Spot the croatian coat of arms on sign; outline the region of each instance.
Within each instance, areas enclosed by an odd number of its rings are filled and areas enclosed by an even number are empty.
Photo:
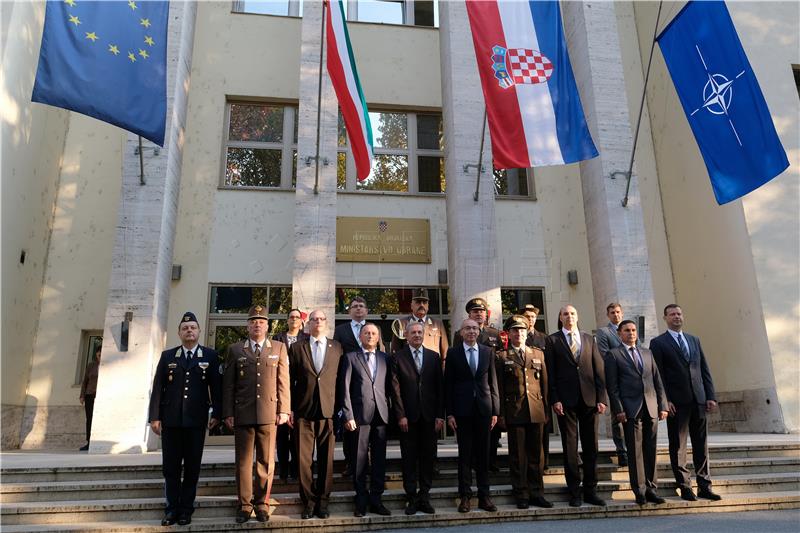
[[[381,220],[379,223],[379,231],[381,232],[385,232],[388,228],[388,224],[385,220]]]
[[[537,50],[521,48],[506,48],[495,44],[492,48],[492,68],[501,88],[506,89],[519,84],[530,84],[545,83],[552,75],[554,67],[551,61],[543,54]]]

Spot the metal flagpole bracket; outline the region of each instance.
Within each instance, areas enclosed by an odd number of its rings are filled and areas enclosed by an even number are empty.
[[[477,169],[479,164],[475,163],[469,163],[462,166],[463,173],[468,174],[471,168],[472,169]],[[482,174],[486,172],[486,167],[483,165],[481,165],[481,172]]]
[[[142,137],[138,135],[138,145],[134,149],[134,155],[139,155],[140,169],[140,185],[145,185],[146,181],[144,175],[144,171],[143,154],[145,150],[152,150],[154,156],[158,156],[160,153],[160,146],[143,147]]]
[[[318,161],[316,160],[321,160],[323,166],[328,166],[329,164],[329,158],[325,157],[318,158],[318,156],[308,156],[304,158],[305,165],[309,167],[312,163]]]

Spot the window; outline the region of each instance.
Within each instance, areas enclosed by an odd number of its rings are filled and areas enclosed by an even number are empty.
[[[502,311],[503,315],[502,320],[498,327],[502,327],[502,324],[507,318],[523,309],[525,305],[532,304],[541,310],[536,321],[536,329],[543,333],[548,333],[546,318],[544,299],[544,289],[540,288],[507,288],[501,288]]]
[[[231,102],[227,107],[227,127],[225,168],[223,185],[231,187],[260,187],[287,188],[294,187],[296,180],[297,138],[297,107],[272,104]]]
[[[230,317],[237,315],[245,316],[252,305],[259,304],[267,306],[268,318],[285,318],[291,308],[292,291],[290,286],[279,286],[212,286],[209,310],[211,315],[224,315]]]
[[[374,154],[373,171],[365,180],[358,182],[355,176],[355,165],[348,149],[348,141],[341,113],[339,117],[337,185],[340,190],[358,190],[427,193],[445,193],[442,119],[440,114],[394,112],[390,111],[376,111],[369,113],[372,130]]]
[[[521,168],[519,169],[493,169],[495,192],[495,196],[506,196],[527,197],[535,200],[536,196],[533,178],[534,173],[532,168],[526,169]]]
[[[89,364],[95,360],[95,356],[96,350],[102,347],[103,335],[103,330],[82,330],[79,350],[78,365],[76,372],[74,386],[81,386],[84,378],[86,369]]]
[[[384,23],[389,24],[426,26],[431,27],[438,27],[438,0],[429,1],[375,0],[349,0],[354,7],[351,11],[350,19],[362,22]]]
[[[265,14],[269,15],[290,16],[302,16],[302,0],[234,0],[233,5],[233,11],[239,13]]]

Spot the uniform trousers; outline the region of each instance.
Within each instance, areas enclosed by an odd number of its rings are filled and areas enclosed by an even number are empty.
[[[239,506],[242,511],[251,511],[254,507],[258,510],[267,510],[269,506],[266,499],[271,490],[274,473],[275,443],[277,426],[273,424],[234,426],[236,478]],[[253,476],[253,461],[255,453],[255,480]]]
[[[564,416],[558,416],[558,421],[564,454],[565,477],[569,492],[572,497],[580,496],[581,490],[581,457],[583,464],[583,494],[591,494],[595,492],[597,484],[597,473],[596,468],[598,441],[598,422],[596,406],[586,406],[580,399],[577,405],[570,407],[564,406]],[[578,453],[578,442],[580,438],[582,457]]]
[[[166,513],[175,513],[181,515],[192,515],[194,508],[194,504],[201,465],[206,428],[202,426],[195,427],[163,427],[161,435],[162,445],[162,470],[165,482]]]
[[[297,444],[297,459],[299,463],[298,475],[299,479],[299,492],[302,503],[307,508],[313,505],[322,511],[327,510],[329,498],[333,485],[333,462],[335,441],[334,437],[333,420],[324,418],[316,420],[300,419],[295,419],[294,440]],[[313,460],[315,445],[317,452],[317,479],[313,479]]]
[[[696,404],[676,406],[676,415],[667,418],[670,461],[677,484],[679,488],[691,488],[691,481],[688,469],[686,465],[687,445],[687,435],[691,437],[693,463],[697,480],[697,484],[700,490],[710,489],[712,483],[710,479],[707,437],[707,421],[704,407]]]
[[[517,500],[525,500],[543,495],[543,476],[544,457],[541,442],[544,423],[528,423],[526,424],[506,424],[506,428],[508,439],[510,475],[514,495]]]
[[[408,422],[408,432],[400,432],[400,443],[402,458],[403,486],[409,501],[429,501],[429,494],[432,483],[433,472],[436,455],[438,436],[435,429],[435,421],[420,419],[415,422]],[[419,492],[416,491],[419,485]]]

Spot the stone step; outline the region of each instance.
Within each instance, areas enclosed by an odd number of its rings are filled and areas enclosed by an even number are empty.
[[[157,498],[163,495],[163,479],[159,477],[151,479],[113,479],[20,483],[3,483],[0,487],[0,503],[8,503],[47,501],[89,500],[140,498]],[[773,473],[800,472],[800,459],[777,457],[774,458],[728,459],[710,461],[713,476],[744,474],[755,475]],[[228,495],[235,493],[235,478],[231,476],[213,476],[201,478],[198,485],[198,494],[203,496]],[[611,464],[605,464],[598,467],[599,480],[628,481],[628,469]],[[443,470],[434,480],[434,487],[454,487],[457,483],[457,470]],[[550,467],[544,477],[545,485],[563,485],[563,467]],[[296,494],[298,490],[297,483],[276,480],[273,486],[273,494]],[[386,490],[402,489],[402,475],[398,472],[388,472],[386,478]],[[337,473],[334,477],[334,491],[351,491],[352,481]],[[508,470],[491,474],[491,484],[496,485],[508,483]],[[658,475],[661,480],[671,479],[672,475],[669,464],[659,463]]]
[[[29,502],[1,504],[0,510],[3,526],[34,524],[60,524],[114,521],[127,521],[148,520],[163,513],[163,497],[68,501]],[[780,473],[761,476],[739,475],[714,478],[714,490],[727,499],[730,495],[759,492],[795,492],[800,490],[800,473]],[[223,518],[233,516],[237,500],[232,494],[224,496],[199,496],[196,503],[195,517],[200,518]],[[273,494],[271,504],[274,515],[289,516],[299,515],[302,509],[299,497],[293,494]],[[632,498],[629,482],[606,481],[598,484],[598,492],[601,497],[610,500],[628,500]],[[458,495],[454,487],[435,489],[431,491],[431,502],[434,507],[443,511],[455,508]],[[353,508],[353,491],[333,492],[330,502],[330,513],[349,514]],[[387,507],[398,514],[404,506],[405,498],[402,490],[389,490],[384,494],[383,501]],[[492,497],[498,505],[512,506],[514,502],[509,485],[492,487]],[[546,485],[545,496],[552,501],[563,503],[567,498],[564,485]],[[675,482],[671,480],[662,482],[660,492],[665,496],[674,496]]]
[[[316,533],[332,533],[376,530],[401,527],[406,528],[460,526],[467,526],[484,523],[542,520],[665,515],[759,510],[800,509],[800,491],[759,492],[751,491],[727,496],[719,502],[706,501],[686,502],[676,497],[667,497],[667,503],[657,506],[650,504],[639,506],[632,501],[632,497],[611,501],[607,507],[583,506],[575,509],[559,502],[553,509],[540,509],[518,510],[513,505],[500,504],[497,513],[478,511],[463,514],[455,512],[454,506],[438,509],[435,515],[417,514],[413,516],[406,516],[400,512],[394,512],[392,516],[384,517],[371,514],[363,518],[354,518],[347,512],[333,512],[329,520],[300,520],[298,516],[274,514],[266,526],[275,533],[296,533],[313,529]],[[138,519],[129,519],[120,516],[108,521],[79,520],[69,523],[11,524],[4,521],[3,528],[4,533],[41,532],[53,533],[80,531],[90,533],[142,533],[175,531],[175,528],[161,528],[160,511]],[[252,520],[242,525],[234,523],[232,512],[220,517],[203,517],[196,514],[190,526],[180,527],[179,531],[238,531],[263,530],[265,525]]]

